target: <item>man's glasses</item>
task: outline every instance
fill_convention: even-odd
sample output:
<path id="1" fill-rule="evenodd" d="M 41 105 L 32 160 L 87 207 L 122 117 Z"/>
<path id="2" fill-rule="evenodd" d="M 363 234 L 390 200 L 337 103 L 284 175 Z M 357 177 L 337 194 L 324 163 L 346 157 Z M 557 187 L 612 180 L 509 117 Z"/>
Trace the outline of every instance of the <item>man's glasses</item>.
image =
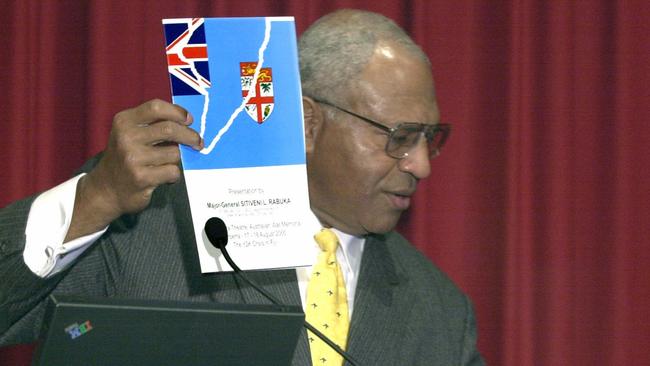
<path id="1" fill-rule="evenodd" d="M 397 159 L 401 159 L 407 157 L 412 149 L 418 145 L 422 135 L 426 138 L 429 154 L 429 158 L 434 158 L 438 156 L 442 147 L 447 139 L 451 129 L 451 125 L 446 123 L 432 124 L 427 124 L 411 122 L 401 122 L 395 127 L 389 127 L 379 122 L 350 111 L 324 100 L 312 98 L 316 102 L 332 107 L 338 110 L 351 115 L 375 127 L 380 129 L 388 134 L 388 140 L 384 151 L 390 156 Z"/>

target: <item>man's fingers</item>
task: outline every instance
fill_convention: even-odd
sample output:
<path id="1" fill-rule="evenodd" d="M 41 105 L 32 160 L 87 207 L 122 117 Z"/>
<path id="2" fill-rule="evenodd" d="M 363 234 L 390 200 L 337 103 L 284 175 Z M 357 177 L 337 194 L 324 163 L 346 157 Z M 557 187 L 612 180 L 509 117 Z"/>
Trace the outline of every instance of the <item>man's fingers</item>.
<path id="1" fill-rule="evenodd" d="M 171 121 L 183 125 L 190 125 L 193 120 L 191 114 L 181 107 L 159 99 L 155 99 L 144 103 L 134 108 L 123 111 L 115 115 L 114 120 L 114 124 L 123 127 L 142 125 L 146 125 L 164 120 Z"/>
<path id="2" fill-rule="evenodd" d="M 181 175 L 180 167 L 175 164 L 167 164 L 159 166 L 151 167 L 147 168 L 147 173 L 150 179 L 155 182 L 155 186 L 166 183 L 173 183 L 179 180 Z"/>
<path id="3" fill-rule="evenodd" d="M 117 149 L 128 152 L 138 145 L 143 146 L 170 143 L 184 144 L 199 149 L 203 148 L 200 136 L 188 126 L 192 123 L 192 116 L 186 110 L 181 107 L 161 100 L 155 99 L 128 110 L 117 113 L 114 118 L 111 140 Z"/>
<path id="4" fill-rule="evenodd" d="M 152 146 L 146 149 L 139 163 L 145 166 L 160 166 L 169 164 L 174 165 L 178 164 L 180 160 L 180 152 L 178 146 L 174 144 L 175 145 L 161 146 Z"/>
<path id="5" fill-rule="evenodd" d="M 191 124 L 192 120 L 192 115 L 183 108 L 177 105 L 158 99 L 154 99 L 144 103 L 134 109 L 135 118 L 143 123 L 154 123 L 158 121 L 165 120 L 171 121 L 185 125 Z"/>
<path id="6" fill-rule="evenodd" d="M 165 142 L 173 142 L 190 146 L 196 149 L 200 149 L 202 146 L 202 142 L 198 133 L 190 128 L 171 121 L 162 121 L 142 127 L 143 137 L 143 143 L 148 144 L 157 144 Z"/>
<path id="7" fill-rule="evenodd" d="M 180 177 L 180 167 L 175 164 L 164 164 L 166 165 L 154 166 L 147 166 L 131 172 L 131 192 L 143 192 L 150 189 L 152 190 L 162 184 L 176 182 Z"/>

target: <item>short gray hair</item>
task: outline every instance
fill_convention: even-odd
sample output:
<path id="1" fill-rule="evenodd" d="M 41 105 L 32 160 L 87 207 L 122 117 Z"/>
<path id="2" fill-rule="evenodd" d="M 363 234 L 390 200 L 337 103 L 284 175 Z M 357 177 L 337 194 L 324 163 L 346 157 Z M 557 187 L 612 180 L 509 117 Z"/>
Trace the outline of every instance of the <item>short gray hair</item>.
<path id="1" fill-rule="evenodd" d="M 342 103 L 351 82 L 356 80 L 369 60 L 380 41 L 394 42 L 402 46 L 408 51 L 428 64 L 430 63 L 426 55 L 400 27 L 391 20 L 380 14 L 360 10 L 344 9 L 327 15 L 319 19 L 302 34 L 298 43 L 302 89 L 304 95 L 337 103 Z"/>

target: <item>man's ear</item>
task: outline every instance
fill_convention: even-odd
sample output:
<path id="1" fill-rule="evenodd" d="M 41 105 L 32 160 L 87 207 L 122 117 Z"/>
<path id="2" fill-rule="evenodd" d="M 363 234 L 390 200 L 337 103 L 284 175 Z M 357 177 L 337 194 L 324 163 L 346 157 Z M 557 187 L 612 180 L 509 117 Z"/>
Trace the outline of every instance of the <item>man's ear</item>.
<path id="1" fill-rule="evenodd" d="M 305 143 L 306 153 L 312 153 L 314 148 L 316 139 L 321 129 L 324 122 L 324 116 L 319 104 L 309 97 L 303 96 L 302 100 L 303 102 L 304 131 L 305 135 Z"/>

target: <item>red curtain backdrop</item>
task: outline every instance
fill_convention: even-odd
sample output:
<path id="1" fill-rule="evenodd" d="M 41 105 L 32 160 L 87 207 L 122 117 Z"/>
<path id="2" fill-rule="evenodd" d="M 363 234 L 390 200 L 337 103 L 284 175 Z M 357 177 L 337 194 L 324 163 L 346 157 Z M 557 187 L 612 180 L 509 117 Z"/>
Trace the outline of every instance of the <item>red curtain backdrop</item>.
<path id="1" fill-rule="evenodd" d="M 406 28 L 431 58 L 443 119 L 454 124 L 453 134 L 441 157 L 433 161 L 433 176 L 421 184 L 415 205 L 399 229 L 461 286 L 473 299 L 477 312 L 480 350 L 490 365 L 611 365 L 650 364 L 650 152 L 650 1 L 564 1 L 522 0 L 502 1 L 356 0 L 282 1 L 51 1 L 2 1 L 0 15 L 0 61 L 4 68 L 0 75 L 0 206 L 60 183 L 87 158 L 104 148 L 115 112 L 152 98 L 170 99 L 161 22 L 164 17 L 294 15 L 299 33 L 320 16 L 342 6 L 382 12 Z M 29 365 L 32 345 L 0 349 L 0 365 Z"/>

